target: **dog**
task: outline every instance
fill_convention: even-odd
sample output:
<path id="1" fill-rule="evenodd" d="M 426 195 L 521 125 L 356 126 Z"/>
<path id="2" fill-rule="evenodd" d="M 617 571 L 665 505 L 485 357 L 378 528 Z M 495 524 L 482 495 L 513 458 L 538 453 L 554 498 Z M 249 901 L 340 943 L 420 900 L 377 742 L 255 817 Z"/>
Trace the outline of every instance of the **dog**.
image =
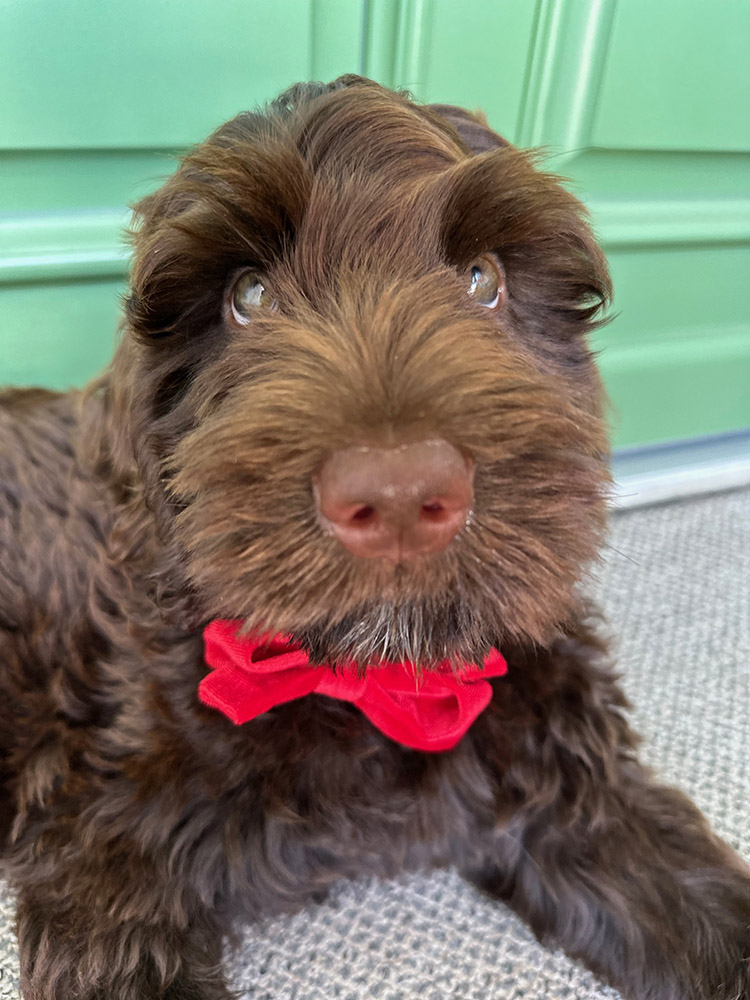
<path id="1" fill-rule="evenodd" d="M 109 370 L 79 393 L 11 389 L 0 399 L 0 837 L 3 873 L 18 893 L 17 921 L 24 1000 L 229 1000 L 221 953 L 235 926 L 318 899 L 341 878 L 451 865 L 524 918 L 540 939 L 559 945 L 632 1000 L 739 1000 L 750 996 L 750 872 L 682 793 L 660 785 L 637 760 L 636 744 L 596 611 L 579 584 L 603 542 L 609 484 L 603 393 L 586 337 L 604 319 L 611 292 L 607 266 L 579 202 L 529 154 L 507 143 L 474 114 L 448 105 L 427 105 L 350 75 L 329 84 L 297 84 L 262 111 L 240 114 L 185 157 L 173 177 L 135 207 L 133 267 L 120 342 Z"/>

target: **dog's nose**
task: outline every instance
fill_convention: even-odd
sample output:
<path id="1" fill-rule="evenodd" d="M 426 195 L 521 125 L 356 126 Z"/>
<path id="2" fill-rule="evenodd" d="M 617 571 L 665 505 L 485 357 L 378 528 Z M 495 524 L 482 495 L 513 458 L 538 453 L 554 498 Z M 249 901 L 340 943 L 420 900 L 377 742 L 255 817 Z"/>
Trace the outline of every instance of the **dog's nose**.
<path id="1" fill-rule="evenodd" d="M 444 549 L 467 522 L 473 501 L 473 462 L 444 439 L 420 440 L 393 448 L 351 447 L 334 452 L 314 477 L 314 493 L 322 520 L 343 546 L 356 556 L 371 558 L 384 557 L 397 562 Z"/>

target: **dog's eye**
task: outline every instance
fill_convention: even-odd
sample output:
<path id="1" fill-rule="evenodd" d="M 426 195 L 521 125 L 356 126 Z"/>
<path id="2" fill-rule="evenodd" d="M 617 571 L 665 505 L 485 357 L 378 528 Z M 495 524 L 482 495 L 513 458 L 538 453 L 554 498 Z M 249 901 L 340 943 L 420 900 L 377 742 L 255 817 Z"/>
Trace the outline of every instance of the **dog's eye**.
<path id="1" fill-rule="evenodd" d="M 468 294 L 479 304 L 492 309 L 498 308 L 503 302 L 505 297 L 505 280 L 503 268 L 499 261 L 493 256 L 483 256 L 471 263 L 468 269 L 469 283 Z"/>
<path id="2" fill-rule="evenodd" d="M 247 325 L 251 320 L 253 312 L 260 308 L 272 306 L 273 301 L 267 289 L 265 276 L 254 270 L 248 270 L 241 273 L 234 282 L 231 288 L 229 298 L 229 304 L 231 315 L 234 321 L 241 325 Z"/>

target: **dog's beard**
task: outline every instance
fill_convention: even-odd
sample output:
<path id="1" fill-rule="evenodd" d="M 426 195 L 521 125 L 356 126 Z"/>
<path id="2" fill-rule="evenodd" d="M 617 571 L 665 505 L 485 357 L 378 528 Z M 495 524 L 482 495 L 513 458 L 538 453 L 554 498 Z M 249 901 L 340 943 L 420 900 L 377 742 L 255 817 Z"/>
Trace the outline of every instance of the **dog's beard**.
<path id="1" fill-rule="evenodd" d="M 398 604 L 388 602 L 370 603 L 336 621 L 322 620 L 296 631 L 293 636 L 308 651 L 313 662 L 331 664 L 354 662 L 363 667 L 378 662 L 409 662 L 426 669 L 447 660 L 455 664 L 466 662 L 481 663 L 491 648 L 499 643 L 499 636 L 483 622 L 472 605 L 458 596 L 443 601 L 415 600 Z"/>
<path id="2" fill-rule="evenodd" d="M 483 382 L 473 369 L 462 380 L 453 425 L 448 425 L 446 396 L 430 423 L 447 428 L 445 438 L 457 441 L 476 458 L 473 515 L 445 550 L 394 566 L 388 560 L 354 558 L 320 525 L 310 485 L 314 470 L 330 448 L 341 445 L 343 412 L 328 426 L 314 411 L 326 394 L 322 383 L 316 398 L 303 399 L 304 378 L 242 382 L 213 410 L 204 408 L 202 421 L 182 439 L 170 460 L 170 494 L 179 509 L 175 522 L 177 543 L 185 548 L 189 578 L 208 617 L 240 619 L 248 631 L 294 635 L 318 663 L 411 662 L 426 669 L 440 662 L 481 662 L 489 650 L 514 640 L 543 644 L 574 606 L 573 587 L 598 546 L 604 519 L 605 467 L 598 457 L 601 421 L 571 404 L 569 414 L 561 407 L 555 384 L 521 374 L 504 389 Z M 211 383 L 226 385 L 234 369 L 211 371 Z M 296 408 L 280 422 L 293 387 Z"/>

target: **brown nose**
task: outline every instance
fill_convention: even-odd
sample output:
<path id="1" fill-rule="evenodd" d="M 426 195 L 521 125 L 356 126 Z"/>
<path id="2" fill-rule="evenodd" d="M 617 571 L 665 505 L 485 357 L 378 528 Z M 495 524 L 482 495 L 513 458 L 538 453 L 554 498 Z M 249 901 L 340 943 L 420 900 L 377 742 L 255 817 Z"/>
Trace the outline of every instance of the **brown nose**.
<path id="1" fill-rule="evenodd" d="M 473 462 L 445 440 L 435 439 L 415 442 L 392 448 L 351 447 L 334 452 L 314 477 L 314 492 L 322 520 L 343 546 L 356 556 L 371 558 L 385 557 L 396 562 L 444 549 L 467 522 L 473 499 Z"/>

